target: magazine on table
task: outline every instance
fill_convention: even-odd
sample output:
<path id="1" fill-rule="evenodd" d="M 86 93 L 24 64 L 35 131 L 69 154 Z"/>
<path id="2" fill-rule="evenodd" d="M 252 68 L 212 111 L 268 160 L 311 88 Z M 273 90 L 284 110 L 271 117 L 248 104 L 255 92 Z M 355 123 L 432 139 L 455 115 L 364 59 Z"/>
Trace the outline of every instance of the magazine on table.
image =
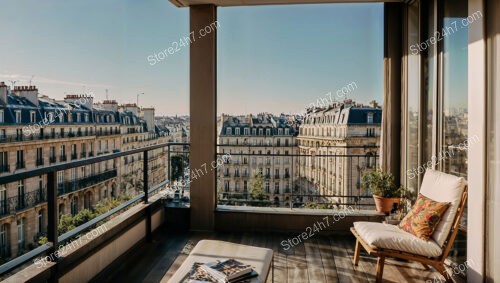
<path id="1" fill-rule="evenodd" d="M 202 268 L 219 282 L 221 283 L 232 282 L 235 280 L 239 279 L 243 276 L 251 274 L 253 270 L 252 269 L 251 265 L 245 264 L 237 260 L 233 259 L 227 259 L 227 260 L 203 264 L 201 267 Z"/>
<path id="2" fill-rule="evenodd" d="M 241 271 L 240 274 L 242 274 L 236 277 L 233 276 L 233 279 L 228 279 L 222 278 L 219 280 L 206 271 L 206 270 L 203 266 L 206 264 L 195 262 L 189 272 L 186 275 L 180 282 L 183 283 L 234 283 L 238 282 L 239 283 L 243 283 L 250 282 L 251 279 L 258 276 L 257 272 L 250 268 L 250 272 L 242 273 Z M 216 262 L 214 263 L 210 263 L 210 265 L 217 264 L 221 262 Z"/>

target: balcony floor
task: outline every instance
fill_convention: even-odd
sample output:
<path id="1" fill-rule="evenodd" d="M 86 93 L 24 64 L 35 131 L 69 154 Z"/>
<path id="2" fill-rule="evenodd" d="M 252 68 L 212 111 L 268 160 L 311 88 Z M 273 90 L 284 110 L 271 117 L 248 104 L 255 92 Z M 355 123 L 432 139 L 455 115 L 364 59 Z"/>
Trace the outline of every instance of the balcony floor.
<path id="1" fill-rule="evenodd" d="M 143 243 L 129 252 L 111 266 L 92 281 L 99 282 L 167 282 L 182 263 L 199 240 L 204 239 L 213 239 L 270 248 L 274 250 L 274 282 L 375 282 L 376 259 L 369 256 L 362 250 L 359 267 L 354 267 L 352 262 L 355 239 L 351 236 L 341 235 L 330 236 L 318 234 L 295 247 L 285 251 L 280 245 L 281 241 L 296 237 L 299 233 L 224 233 L 218 232 L 208 233 L 192 232 L 168 234 L 163 228 L 154 234 L 153 243 Z M 419 263 L 399 261 L 388 259 L 385 264 L 384 275 L 384 282 L 425 282 L 429 279 L 433 282 L 444 282 L 444 277 L 435 271 L 425 271 Z M 272 282 L 272 273 L 270 272 L 267 282 Z"/>

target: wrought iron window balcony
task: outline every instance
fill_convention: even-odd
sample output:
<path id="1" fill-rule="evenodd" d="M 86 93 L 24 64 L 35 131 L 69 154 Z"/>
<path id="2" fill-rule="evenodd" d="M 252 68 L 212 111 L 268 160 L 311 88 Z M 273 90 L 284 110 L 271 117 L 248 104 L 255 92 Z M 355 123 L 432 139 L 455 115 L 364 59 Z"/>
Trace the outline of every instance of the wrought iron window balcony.
<path id="1" fill-rule="evenodd" d="M 67 161 L 67 156 L 65 155 L 61 155 L 60 158 L 61 163 L 62 162 Z"/>
<path id="2" fill-rule="evenodd" d="M 71 156 L 71 160 L 73 160 L 77 159 L 77 153 L 72 153 Z"/>
<path id="3" fill-rule="evenodd" d="M 37 159 L 36 160 L 36 166 L 40 166 L 44 165 L 44 159 L 43 158 L 39 158 Z"/>
<path id="4" fill-rule="evenodd" d="M 22 161 L 17 161 L 16 164 L 16 169 L 21 169 L 25 168 L 25 162 L 24 160 Z"/>
<path id="5" fill-rule="evenodd" d="M 11 171 L 10 170 L 10 165 L 8 164 L 4 164 L 0 165 L 0 173 L 7 172 Z"/>
<path id="6" fill-rule="evenodd" d="M 86 152 L 81 152 L 80 155 L 81 158 L 86 158 Z"/>
<path id="7" fill-rule="evenodd" d="M 117 169 L 113 169 L 101 173 L 95 174 L 74 180 L 70 181 L 66 181 L 58 184 L 58 194 L 61 195 L 73 192 L 82 189 L 86 188 L 91 186 L 105 181 L 117 177 Z"/>
<path id="8" fill-rule="evenodd" d="M 0 216 L 10 215 L 14 214 L 19 211 L 26 209 L 31 208 L 37 205 L 46 201 L 46 192 L 44 191 L 36 190 L 16 196 L 10 197 L 0 201 Z"/>
<path id="9" fill-rule="evenodd" d="M 56 161 L 56 157 L 55 156 L 51 156 L 50 158 L 49 156 L 49 162 L 51 163 L 55 163 Z"/>

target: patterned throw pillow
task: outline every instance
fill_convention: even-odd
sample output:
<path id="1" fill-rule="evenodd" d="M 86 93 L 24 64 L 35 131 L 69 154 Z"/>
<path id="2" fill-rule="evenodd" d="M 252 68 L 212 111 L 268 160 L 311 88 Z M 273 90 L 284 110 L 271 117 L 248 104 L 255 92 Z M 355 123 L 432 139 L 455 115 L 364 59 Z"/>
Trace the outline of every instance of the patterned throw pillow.
<path id="1" fill-rule="evenodd" d="M 417 199 L 412 208 L 399 224 L 398 227 L 426 241 L 430 238 L 442 217 L 450 205 L 450 203 L 443 203 L 437 202 L 426 197 L 421 194 L 419 194 Z"/>

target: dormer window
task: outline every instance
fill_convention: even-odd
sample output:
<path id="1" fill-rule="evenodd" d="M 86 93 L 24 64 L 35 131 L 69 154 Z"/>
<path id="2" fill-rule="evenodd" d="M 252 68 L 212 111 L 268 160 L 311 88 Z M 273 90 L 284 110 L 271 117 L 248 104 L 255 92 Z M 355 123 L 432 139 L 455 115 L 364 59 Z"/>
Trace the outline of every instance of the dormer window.
<path id="1" fill-rule="evenodd" d="M 285 129 L 285 135 L 289 135 L 289 129 Z"/>
<path id="2" fill-rule="evenodd" d="M 229 126 L 227 129 L 226 127 L 226 135 L 231 135 L 232 134 L 232 130 Z"/>
<path id="3" fill-rule="evenodd" d="M 0 123 L 4 123 L 4 111 L 2 110 L 0 110 Z"/>
<path id="4" fill-rule="evenodd" d="M 266 136 L 270 136 L 271 134 L 271 130 L 270 129 L 266 129 Z"/>
<path id="5" fill-rule="evenodd" d="M 15 111 L 16 123 L 21 123 L 21 112 L 22 111 L 19 110 Z"/>
<path id="6" fill-rule="evenodd" d="M 235 128 L 235 135 L 240 135 L 240 129 L 239 128 Z"/>
<path id="7" fill-rule="evenodd" d="M 48 119 L 49 121 L 47 122 L 51 123 L 54 122 L 55 118 L 54 120 L 54 114 L 53 112 L 49 112 L 48 115 Z"/>
<path id="8" fill-rule="evenodd" d="M 85 114 L 85 119 L 84 117 L 85 121 L 85 122 L 89 122 L 89 114 Z"/>
<path id="9" fill-rule="evenodd" d="M 373 113 L 368 113 L 367 116 L 367 123 L 369 124 L 373 124 Z"/>
<path id="10" fill-rule="evenodd" d="M 281 129 L 278 129 L 278 135 L 283 135 L 283 129 L 279 128 Z"/>
<path id="11" fill-rule="evenodd" d="M 30 121 L 31 123 L 35 123 L 36 121 L 36 115 L 35 111 L 30 111 Z"/>
<path id="12" fill-rule="evenodd" d="M 248 128 L 244 128 L 244 135 L 248 136 L 250 132 L 250 129 Z"/>
<path id="13" fill-rule="evenodd" d="M 254 135 L 255 137 L 256 133 L 256 128 L 253 128 L 252 131 L 252 135 Z"/>
<path id="14" fill-rule="evenodd" d="M 69 113 L 67 115 L 67 121 L 71 123 L 72 121 L 72 115 L 73 114 Z"/>
<path id="15" fill-rule="evenodd" d="M 77 119 L 77 123 L 80 123 L 81 121 L 81 114 L 79 113 L 76 114 Z"/>
<path id="16" fill-rule="evenodd" d="M 259 129 L 259 136 L 262 136 L 263 134 L 263 129 Z"/>

